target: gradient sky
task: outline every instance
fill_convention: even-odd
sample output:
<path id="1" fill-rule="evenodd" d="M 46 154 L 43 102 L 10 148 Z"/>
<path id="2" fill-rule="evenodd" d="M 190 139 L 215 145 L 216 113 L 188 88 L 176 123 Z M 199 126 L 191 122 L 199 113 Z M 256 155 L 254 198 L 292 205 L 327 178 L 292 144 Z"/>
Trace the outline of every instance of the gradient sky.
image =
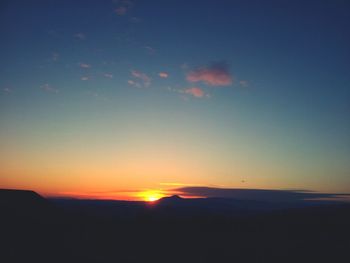
<path id="1" fill-rule="evenodd" d="M 182 0 L 156 1 L 118 0 L 73 1 L 63 0 L 25 1 L 7 0 L 0 3 L 0 121 L 0 187 L 7 188 L 33 189 L 43 194 L 96 197 L 136 198 L 138 191 L 159 190 L 184 186 L 210 186 L 232 188 L 285 189 L 304 189 L 326 192 L 350 192 L 350 16 L 350 3 L 346 1 L 266 1 Z"/>

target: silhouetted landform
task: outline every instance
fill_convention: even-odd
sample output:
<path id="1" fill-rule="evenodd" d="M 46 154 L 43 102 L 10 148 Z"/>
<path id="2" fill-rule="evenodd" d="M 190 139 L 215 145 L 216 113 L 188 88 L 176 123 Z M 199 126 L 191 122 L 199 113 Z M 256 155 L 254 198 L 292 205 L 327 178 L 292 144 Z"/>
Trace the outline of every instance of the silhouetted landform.
<path id="1" fill-rule="evenodd" d="M 273 203 L 306 203 L 315 205 L 320 203 L 324 204 L 326 201 L 319 202 L 319 199 L 329 199 L 328 204 L 334 203 L 337 198 L 350 197 L 350 193 L 339 194 L 327 193 L 323 193 L 304 190 L 282 190 L 260 189 L 250 189 L 228 188 L 203 187 L 195 186 L 190 186 L 188 187 L 184 187 L 173 189 L 172 191 L 179 193 L 184 196 L 214 197 L 231 198 L 238 200 L 256 200 L 268 202 Z"/>
<path id="2" fill-rule="evenodd" d="M 8 206 L 6 207 L 13 206 L 38 206 L 45 205 L 47 204 L 47 200 L 35 192 L 34 191 L 22 190 L 4 189 L 0 189 L 0 202 L 1 206 Z"/>
<path id="3" fill-rule="evenodd" d="M 152 203 L 142 202 L 63 199 L 45 199 L 30 191 L 14 191 L 0 190 L 1 262 L 159 262 L 314 262 L 350 262 L 350 204 L 334 203 L 324 203 L 316 205 L 285 207 L 278 205 L 271 208 L 269 202 L 254 200 L 237 200 L 226 198 L 184 199 L 178 196 L 166 197 Z"/>
<path id="4" fill-rule="evenodd" d="M 258 190 L 246 189 L 230 189 L 228 196 L 232 196 L 233 191 L 236 198 L 220 197 L 196 198 L 182 198 L 177 195 L 162 198 L 152 203 L 139 201 L 92 200 L 76 199 L 51 199 L 54 203 L 67 211 L 78 211 L 92 216 L 107 217 L 111 217 L 116 216 L 120 218 L 127 218 L 141 215 L 148 214 L 162 218 L 170 217 L 171 218 L 187 218 L 197 216 L 211 217 L 214 216 L 223 216 L 227 217 L 232 216 L 239 217 L 282 210 L 287 210 L 330 205 L 342 204 L 344 202 L 332 200 L 314 200 L 314 196 L 318 198 L 326 196 L 330 198 L 332 196 L 327 194 L 301 193 L 290 191 Z M 310 200 L 301 199 L 304 197 L 310 198 Z M 214 189 L 214 191 L 219 190 L 223 189 Z M 199 194 L 199 191 L 195 193 Z"/>
<path id="5" fill-rule="evenodd" d="M 0 205 L 2 212 L 18 214 L 19 215 L 24 215 L 33 216 L 37 213 L 48 213 L 53 208 L 49 201 L 44 198 L 35 192 L 34 191 L 22 190 L 0 189 Z"/>

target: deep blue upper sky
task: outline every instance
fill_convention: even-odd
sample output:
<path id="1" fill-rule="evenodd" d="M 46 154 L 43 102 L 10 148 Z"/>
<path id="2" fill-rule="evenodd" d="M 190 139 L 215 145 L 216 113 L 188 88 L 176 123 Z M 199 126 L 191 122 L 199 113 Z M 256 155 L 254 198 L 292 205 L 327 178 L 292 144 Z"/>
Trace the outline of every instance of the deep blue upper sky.
<path id="1" fill-rule="evenodd" d="M 139 0 L 73 1 L 64 0 L 28 1 L 11 0 L 0 3 L 0 59 L 0 114 L 1 120 L 0 141 L 2 157 L 0 175 L 7 186 L 22 184 L 44 189 L 38 182 L 47 174 L 46 191 L 76 190 L 75 185 L 67 183 L 67 178 L 77 179 L 93 170 L 122 187 L 150 187 L 166 182 L 178 182 L 186 184 L 233 186 L 237 187 L 242 178 L 249 178 L 247 187 L 268 188 L 304 188 L 326 191 L 349 191 L 350 163 L 350 73 L 350 1 L 246 1 L 198 1 L 194 0 L 144 1 Z M 94 165 L 81 168 L 92 160 L 96 161 Z M 142 177 L 140 185 L 133 182 Z M 51 185 L 60 185 L 55 190 Z"/>

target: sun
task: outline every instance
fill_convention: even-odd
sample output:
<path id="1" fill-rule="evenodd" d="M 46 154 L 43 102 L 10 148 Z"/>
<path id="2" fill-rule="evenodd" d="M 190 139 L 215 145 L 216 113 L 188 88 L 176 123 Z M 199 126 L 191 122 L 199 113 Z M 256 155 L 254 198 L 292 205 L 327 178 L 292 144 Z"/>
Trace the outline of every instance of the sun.
<path id="1" fill-rule="evenodd" d="M 149 196 L 148 196 L 146 200 L 151 202 L 155 201 L 159 199 L 159 198 L 160 197 L 151 195 Z"/>
<path id="2" fill-rule="evenodd" d="M 155 190 L 148 190 L 139 193 L 138 196 L 145 201 L 150 202 L 152 202 L 156 201 L 165 196 L 161 191 Z"/>

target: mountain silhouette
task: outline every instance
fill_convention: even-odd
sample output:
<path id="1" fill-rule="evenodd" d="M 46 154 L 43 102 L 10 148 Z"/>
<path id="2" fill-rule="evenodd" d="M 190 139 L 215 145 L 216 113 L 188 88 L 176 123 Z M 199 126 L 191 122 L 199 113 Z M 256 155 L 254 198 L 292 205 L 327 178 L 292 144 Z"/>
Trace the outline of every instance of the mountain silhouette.
<path id="1" fill-rule="evenodd" d="M 178 195 L 171 195 L 173 196 L 164 197 L 160 199 L 158 199 L 162 201 L 167 200 L 178 200 L 176 201 L 181 200 L 183 200 L 183 198 Z"/>
<path id="2" fill-rule="evenodd" d="M 2 189 L 0 189 L 0 207 L 3 209 L 7 209 L 12 210 L 17 212 L 21 212 L 30 211 L 31 213 L 34 211 L 42 211 L 48 209 L 50 206 L 50 202 L 35 192 L 34 191 L 24 190 Z"/>
<path id="3" fill-rule="evenodd" d="M 161 198 L 155 202 L 158 204 L 176 204 L 180 202 L 182 202 L 186 199 L 181 198 L 179 195 L 174 195 L 170 196 Z"/>
<path id="4" fill-rule="evenodd" d="M 317 206 L 291 207 L 250 200 L 238 200 L 226 198 L 182 198 L 176 195 L 162 198 L 155 202 L 142 202 L 102 200 L 46 199 L 32 191 L 0 190 L 0 236 L 1 258 L 3 262 L 73 262 L 77 263 L 118 262 L 227 262 L 349 262 L 350 206 L 342 204 Z"/>

